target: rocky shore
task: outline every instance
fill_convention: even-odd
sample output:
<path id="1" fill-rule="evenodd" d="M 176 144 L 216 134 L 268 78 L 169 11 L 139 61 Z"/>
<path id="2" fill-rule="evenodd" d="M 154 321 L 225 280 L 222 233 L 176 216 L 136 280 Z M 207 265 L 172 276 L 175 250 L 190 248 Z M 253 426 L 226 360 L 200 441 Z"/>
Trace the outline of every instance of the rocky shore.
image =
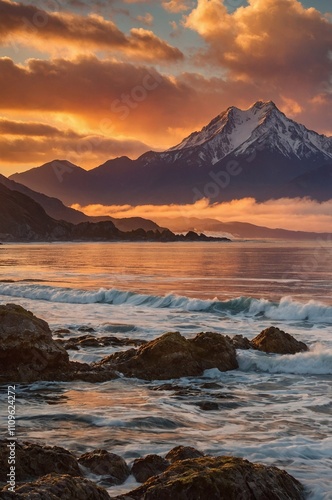
<path id="1" fill-rule="evenodd" d="M 290 335 L 273 326 L 263 331 L 251 341 L 244 337 L 238 335 L 232 338 L 213 332 L 205 332 L 188 339 L 177 332 L 169 332 L 149 342 L 132 339 L 118 339 L 114 336 L 98 338 L 88 335 L 72 338 L 68 340 L 54 339 L 48 323 L 16 304 L 0 305 L 0 383 L 15 382 L 28 383 L 41 380 L 53 380 L 57 381 L 82 380 L 93 382 L 100 382 L 117 378 L 120 374 L 145 380 L 167 380 L 177 378 L 202 375 L 204 370 L 215 368 L 224 371 L 238 369 L 236 349 L 256 349 L 266 352 L 284 354 L 294 354 L 308 349 L 304 343 L 298 341 Z M 67 350 L 84 346 L 117 345 L 129 345 L 130 343 L 141 346 L 111 354 L 97 363 L 89 364 L 70 361 Z"/>
<path id="2" fill-rule="evenodd" d="M 11 492 L 6 485 L 8 441 L 4 440 L 0 442 L 0 498 L 5 500 L 15 498 L 30 499 L 83 499 L 154 500 L 173 499 L 194 500 L 203 498 L 216 499 L 295 500 L 305 498 L 303 486 L 286 472 L 277 468 L 249 462 L 241 458 L 226 456 L 207 456 L 192 447 L 177 447 L 164 456 L 150 455 L 136 459 L 133 463 L 128 463 L 121 457 L 106 449 L 94 450 L 77 457 L 64 448 L 45 446 L 28 442 L 16 443 L 16 474 L 17 485 L 15 493 Z M 84 335 L 78 335 L 68 338 L 62 336 L 70 331 L 57 331 L 54 339 L 48 323 L 18 305 L 9 304 L 0 306 L 0 383 L 29 383 L 42 380 L 66 381 L 71 380 L 82 380 L 90 382 L 101 382 L 122 376 L 140 378 L 147 381 L 177 379 L 182 377 L 199 376 L 207 369 L 216 368 L 222 371 L 238 369 L 236 349 L 255 349 L 270 353 L 289 354 L 305 351 L 309 348 L 288 334 L 271 325 L 251 340 L 239 335 L 231 337 L 212 332 L 199 333 L 192 338 L 187 338 L 176 332 L 169 332 L 149 342 L 137 339 L 95 336 L 92 329 L 83 330 Z M 118 351 L 93 364 L 71 362 L 66 349 L 81 349 L 108 345 L 129 349 Z M 125 495 L 113 497 L 101 486 L 111 487 L 125 482 L 131 474 L 141 485 Z M 176 386 L 172 382 L 158 388 L 176 390 Z M 98 485 L 90 480 L 91 475 L 96 478 Z M 201 407 L 202 410 L 216 409 Z"/>
<path id="3" fill-rule="evenodd" d="M 108 499 L 127 500 L 182 500 L 198 500 L 202 498 L 228 500 L 237 500 L 241 498 L 248 500 L 299 500 L 305 499 L 303 486 L 285 471 L 278 468 L 250 462 L 241 458 L 226 456 L 209 457 L 193 447 L 178 446 L 169 451 L 166 456 L 150 455 L 137 459 L 131 464 L 127 464 L 123 458 L 106 450 L 94 450 L 77 458 L 66 449 L 59 447 L 42 446 L 28 442 L 16 443 L 17 469 L 17 484 L 14 492 L 9 491 L 6 481 L 7 441 L 3 440 L 0 445 L 0 499 L 7 500 L 13 499 L 66 500 L 104 500 Z M 109 488 L 113 485 L 123 484 L 131 474 L 141 485 L 124 495 L 111 496 L 104 487 Z M 87 478 L 91 473 L 102 486 Z"/>

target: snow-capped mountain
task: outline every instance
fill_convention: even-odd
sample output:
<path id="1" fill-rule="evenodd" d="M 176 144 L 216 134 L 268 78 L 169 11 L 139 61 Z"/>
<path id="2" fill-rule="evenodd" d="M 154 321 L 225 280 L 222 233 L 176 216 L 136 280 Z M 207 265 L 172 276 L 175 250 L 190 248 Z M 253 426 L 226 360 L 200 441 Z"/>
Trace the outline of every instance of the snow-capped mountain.
<path id="1" fill-rule="evenodd" d="M 304 126 L 286 117 L 276 106 L 272 101 L 265 102 L 259 101 L 247 110 L 241 110 L 236 107 L 230 107 L 215 118 L 200 131 L 192 133 L 179 144 L 169 149 L 168 152 L 178 152 L 178 157 L 183 156 L 181 152 L 194 153 L 203 161 L 210 161 L 213 165 L 231 153 L 236 156 L 251 152 L 256 147 L 279 153 L 290 159 L 295 158 L 302 160 L 307 160 L 318 155 L 325 160 L 332 159 L 332 139 L 309 130 Z"/>
<path id="2" fill-rule="evenodd" d="M 44 166 L 10 177 L 30 188 L 61 199 L 66 204 L 79 203 L 83 205 L 94 203 L 106 204 L 191 203 L 200 198 L 209 198 L 213 201 L 228 200 L 250 196 L 260 200 L 279 197 L 310 196 L 318 200 L 332 199 L 332 138 L 321 135 L 286 117 L 273 102 L 258 101 L 246 111 L 231 106 L 215 118 L 200 131 L 192 133 L 179 144 L 163 152 L 148 152 L 135 160 L 124 157 L 109 160 L 97 168 L 87 171 L 64 161 L 50 162 Z"/>

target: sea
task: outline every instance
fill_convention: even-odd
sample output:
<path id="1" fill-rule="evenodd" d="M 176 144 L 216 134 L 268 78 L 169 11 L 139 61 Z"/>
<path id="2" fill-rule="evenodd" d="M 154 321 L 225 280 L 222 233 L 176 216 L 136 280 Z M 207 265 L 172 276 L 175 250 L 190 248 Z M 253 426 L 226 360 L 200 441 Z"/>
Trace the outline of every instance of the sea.
<path id="1" fill-rule="evenodd" d="M 69 382 L 38 382 L 30 384 L 16 384 L 17 440 L 65 447 L 77 455 L 100 447 L 121 455 L 130 464 L 135 458 L 152 453 L 164 454 L 177 444 L 193 446 L 210 455 L 231 455 L 284 469 L 305 484 L 308 500 L 332 500 L 332 241 L 318 237 L 313 242 L 263 241 L 140 243 L 55 243 L 5 244 L 0 246 L 0 303 L 20 304 L 48 322 L 52 330 L 65 329 L 71 330 L 63 338 L 84 335 L 79 329 L 93 328 L 91 335 L 150 340 L 170 331 L 177 331 L 189 338 L 202 331 L 212 331 L 231 336 L 241 334 L 251 339 L 273 324 L 309 345 L 309 352 L 283 356 L 248 350 L 237 350 L 239 369 L 222 373 L 217 369 L 206 370 L 202 376 L 168 381 L 146 381 L 122 377 L 105 383 Z M 68 351 L 73 361 L 94 362 L 117 350 L 129 348 L 85 347 L 77 351 Z M 2 386 L 0 432 L 6 435 L 7 387 Z M 108 489 L 111 496 L 132 490 L 137 484 L 132 476 L 122 485 Z"/>

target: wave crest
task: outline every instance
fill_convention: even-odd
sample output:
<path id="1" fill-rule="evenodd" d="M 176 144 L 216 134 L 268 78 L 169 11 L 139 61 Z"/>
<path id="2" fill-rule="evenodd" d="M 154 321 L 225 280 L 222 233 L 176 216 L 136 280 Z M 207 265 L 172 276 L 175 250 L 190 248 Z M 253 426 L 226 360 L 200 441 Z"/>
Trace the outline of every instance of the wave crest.
<path id="1" fill-rule="evenodd" d="M 102 303 L 118 305 L 144 306 L 154 308 L 176 308 L 194 312 L 204 312 L 218 314 L 222 316 L 230 316 L 263 317 L 273 320 L 289 320 L 293 321 L 306 320 L 313 323 L 332 323 L 332 306 L 311 300 L 306 303 L 301 303 L 294 300 L 290 296 L 284 297 L 278 302 L 273 302 L 266 299 L 259 299 L 248 297 L 239 297 L 229 300 L 221 301 L 216 298 L 209 300 L 187 297 L 174 294 L 168 294 L 164 296 L 141 294 L 131 291 L 123 291 L 116 289 L 85 290 L 72 288 L 55 287 L 43 285 L 32 284 L 2 283 L 0 287 L 0 295 L 14 297 L 55 302 L 77 304 L 87 304 Z"/>
<path id="2" fill-rule="evenodd" d="M 309 351 L 292 355 L 286 355 L 266 354 L 261 352 L 251 351 L 238 351 L 237 356 L 240 370 L 246 372 L 284 373 L 302 375 L 332 375 L 332 350 L 318 344 Z"/>

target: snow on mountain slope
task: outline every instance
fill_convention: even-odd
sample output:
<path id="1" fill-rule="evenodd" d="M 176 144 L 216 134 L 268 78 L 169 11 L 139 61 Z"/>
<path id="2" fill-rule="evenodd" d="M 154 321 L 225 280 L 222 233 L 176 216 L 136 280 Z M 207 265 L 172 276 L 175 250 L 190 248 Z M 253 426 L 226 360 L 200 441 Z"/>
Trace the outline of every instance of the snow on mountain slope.
<path id="1" fill-rule="evenodd" d="M 214 164 L 232 152 L 236 155 L 250 153 L 252 149 L 258 145 L 262 149 L 278 152 L 288 158 L 308 159 L 318 154 L 324 161 L 332 157 L 332 138 L 321 135 L 286 117 L 275 105 L 272 101 L 264 102 L 259 100 L 251 107 L 244 111 L 232 106 L 219 115 L 200 131 L 193 133 L 176 146 L 171 148 L 167 152 L 183 156 L 184 152 L 191 155 L 195 153 L 201 161 L 208 160 Z"/>

